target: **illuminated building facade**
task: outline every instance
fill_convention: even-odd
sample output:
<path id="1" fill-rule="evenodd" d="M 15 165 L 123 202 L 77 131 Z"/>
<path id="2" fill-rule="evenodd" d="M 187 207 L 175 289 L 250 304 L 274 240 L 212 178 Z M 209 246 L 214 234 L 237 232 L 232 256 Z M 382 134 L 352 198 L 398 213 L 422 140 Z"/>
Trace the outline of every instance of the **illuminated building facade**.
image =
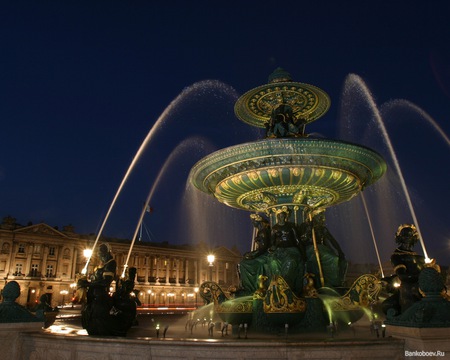
<path id="1" fill-rule="evenodd" d="M 70 302 L 75 292 L 77 279 L 86 263 L 84 250 L 92 248 L 96 236 L 75 234 L 72 226 L 65 226 L 62 231 L 43 223 L 25 226 L 17 225 L 14 218 L 6 217 L 0 226 L 0 277 L 3 281 L 0 285 L 0 291 L 8 281 L 16 280 L 21 288 L 21 295 L 18 300 L 21 305 L 34 306 L 42 294 L 46 294 L 50 297 L 52 306 L 57 306 Z M 136 242 L 130 255 L 128 266 L 137 268 L 137 275 L 135 289 L 143 306 L 157 307 L 198 306 L 203 304 L 197 293 L 199 285 L 210 278 L 221 285 L 225 291 L 229 286 L 238 284 L 237 265 L 242 258 L 240 254 L 224 247 L 208 249 L 206 245 L 198 244 L 195 247 L 191 245 L 172 246 L 167 243 L 158 243 Z M 120 276 L 127 258 L 131 241 L 112 239 L 101 239 L 99 243 L 107 242 L 117 263 L 117 275 Z M 92 272 L 98 261 L 94 255 L 89 263 L 88 273 Z M 207 257 L 212 252 L 214 256 L 214 264 L 209 264 Z"/>

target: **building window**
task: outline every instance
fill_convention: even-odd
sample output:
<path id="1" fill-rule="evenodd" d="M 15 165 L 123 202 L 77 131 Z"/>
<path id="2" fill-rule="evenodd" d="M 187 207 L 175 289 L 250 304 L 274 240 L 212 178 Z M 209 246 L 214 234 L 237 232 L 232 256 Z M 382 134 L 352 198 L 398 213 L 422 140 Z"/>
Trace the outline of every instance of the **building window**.
<path id="1" fill-rule="evenodd" d="M 17 264 L 16 265 L 15 273 L 12 275 L 17 276 L 22 276 L 23 263 L 19 263 Z"/>
<path id="2" fill-rule="evenodd" d="M 53 265 L 47 265 L 46 273 L 46 277 L 53 277 Z"/>
<path id="3" fill-rule="evenodd" d="M 25 252 L 25 245 L 23 244 L 19 244 L 18 253 L 20 253 L 24 254 Z"/>
<path id="4" fill-rule="evenodd" d="M 55 254 L 55 247 L 49 247 L 49 254 L 50 256 L 54 256 Z"/>
<path id="5" fill-rule="evenodd" d="M 31 267 L 31 274 L 30 272 L 31 277 L 35 277 L 38 276 L 38 264 L 32 264 Z"/>
<path id="6" fill-rule="evenodd" d="M 41 245 L 35 245 L 34 248 L 34 252 L 35 254 L 39 254 L 41 250 Z"/>

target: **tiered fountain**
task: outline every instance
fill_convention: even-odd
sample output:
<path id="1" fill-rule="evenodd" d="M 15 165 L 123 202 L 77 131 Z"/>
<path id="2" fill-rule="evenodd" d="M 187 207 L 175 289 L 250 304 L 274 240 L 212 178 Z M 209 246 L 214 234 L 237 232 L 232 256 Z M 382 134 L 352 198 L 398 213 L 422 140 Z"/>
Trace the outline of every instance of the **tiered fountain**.
<path id="1" fill-rule="evenodd" d="M 246 323 L 260 329 L 276 329 L 282 327 L 307 330 L 326 327 L 329 321 L 352 321 L 363 315 L 362 307 L 373 301 L 380 288 L 378 280 L 374 276 L 364 275 L 350 288 L 343 288 L 347 263 L 340 247 L 325 226 L 324 215 L 327 208 L 350 200 L 379 179 L 386 172 L 386 165 L 382 157 L 371 149 L 351 143 L 309 136 L 305 130 L 306 126 L 326 113 L 330 105 L 330 98 L 323 90 L 308 84 L 293 82 L 290 75 L 280 68 L 270 75 L 268 84 L 252 89 L 239 98 L 235 105 L 235 116 L 250 125 L 266 129 L 266 139 L 229 147 L 213 153 L 199 161 L 191 170 L 190 180 L 200 190 L 213 196 L 225 205 L 252 212 L 251 216 L 258 231 L 255 239 L 257 246 L 245 256 L 240 265 L 241 282 L 236 290 L 221 289 L 218 284 L 208 282 L 201 285 L 204 298 L 215 303 L 215 308 L 223 320 L 235 325 Z"/>

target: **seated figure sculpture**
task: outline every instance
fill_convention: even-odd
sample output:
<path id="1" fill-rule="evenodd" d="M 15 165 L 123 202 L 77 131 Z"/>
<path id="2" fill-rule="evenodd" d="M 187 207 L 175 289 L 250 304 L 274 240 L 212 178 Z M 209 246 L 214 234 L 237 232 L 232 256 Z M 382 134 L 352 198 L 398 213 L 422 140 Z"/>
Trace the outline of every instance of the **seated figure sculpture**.
<path id="1" fill-rule="evenodd" d="M 306 254 L 296 225 L 288 221 L 288 209 L 284 207 L 277 211 L 277 223 L 271 228 L 268 221 L 256 214 L 251 216 L 254 225 L 257 230 L 255 241 L 258 246 L 256 250 L 244 254 L 244 258 L 238 266 L 238 271 L 240 279 L 240 283 L 239 295 L 251 295 L 261 288 L 261 279 L 264 279 L 267 286 L 273 278 L 280 276 L 284 279 L 291 289 L 296 295 L 300 295 L 303 287 L 303 277 L 305 269 L 306 259 Z"/>
<path id="2" fill-rule="evenodd" d="M 396 235 L 395 240 L 398 246 L 391 256 L 391 262 L 394 267 L 394 271 L 401 283 L 397 290 L 388 298 L 382 303 L 383 311 L 390 317 L 403 313 L 416 302 L 422 298 L 420 293 L 418 284 L 420 272 L 425 268 L 425 257 L 416 253 L 413 249 L 414 245 L 419 241 L 419 236 L 415 226 L 411 224 L 404 224 L 399 226 Z"/>
<path id="3" fill-rule="evenodd" d="M 258 289 L 259 277 L 261 275 L 265 275 L 266 271 L 265 268 L 267 261 L 267 251 L 270 246 L 270 225 L 268 221 L 257 214 L 252 214 L 251 216 L 252 223 L 256 230 L 256 235 L 254 240 L 256 245 L 256 249 L 244 254 L 244 258 L 238 266 L 238 272 L 240 280 L 240 293 L 247 295 L 253 294 Z"/>
<path id="4" fill-rule="evenodd" d="M 268 250 L 267 261 L 268 259 L 267 270 L 267 275 L 270 281 L 277 276 L 281 276 L 286 282 L 295 295 L 301 295 L 303 286 L 303 277 L 305 273 L 306 257 L 306 253 L 303 245 L 300 240 L 299 232 L 296 225 L 288 220 L 289 213 L 287 207 L 277 210 L 277 223 L 271 227 L 271 246 Z"/>
<path id="5" fill-rule="evenodd" d="M 324 287 L 339 287 L 343 285 L 348 265 L 343 252 L 340 246 L 328 229 L 325 224 L 325 216 L 324 212 L 319 212 L 312 217 L 312 222 L 308 219 L 303 222 L 301 226 L 302 240 L 306 246 L 307 268 L 307 272 L 314 274 L 314 280 L 316 288 Z M 314 247 L 313 235 L 312 234 L 313 230 L 317 248 L 317 253 Z M 323 285 L 321 278 L 321 272 L 323 276 Z M 318 262 L 320 260 L 320 269 Z"/>
<path id="6" fill-rule="evenodd" d="M 291 106 L 285 103 L 281 103 L 272 110 L 271 116 L 269 121 L 266 125 L 266 136 L 270 138 L 288 137 L 297 136 L 303 136 L 305 121 L 302 119 L 295 117 Z"/>

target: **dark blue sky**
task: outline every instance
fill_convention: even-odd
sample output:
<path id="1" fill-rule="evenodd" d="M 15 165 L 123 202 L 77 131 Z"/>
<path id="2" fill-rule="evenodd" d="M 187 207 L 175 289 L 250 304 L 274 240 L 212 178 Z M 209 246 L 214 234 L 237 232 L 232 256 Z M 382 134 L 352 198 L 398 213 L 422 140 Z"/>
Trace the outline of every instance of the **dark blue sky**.
<path id="1" fill-rule="evenodd" d="M 145 220 L 154 241 L 188 242 L 186 233 L 174 232 L 174 217 L 180 217 L 178 206 L 190 167 L 212 150 L 257 138 L 254 131 L 234 118 L 233 103 L 237 95 L 265 83 L 269 74 L 278 66 L 288 69 L 296 81 L 313 84 L 329 92 L 333 106 L 324 118 L 309 126 L 308 131 L 336 137 L 341 95 L 345 79 L 351 72 L 363 78 L 379 105 L 394 99 L 406 99 L 423 109 L 450 135 L 450 5 L 446 0 L 415 3 L 408 1 L 349 2 L 323 1 L 315 5 L 297 1 L 21 1 L 3 1 L 0 5 L 0 116 L 1 126 L 0 157 L 0 216 L 12 215 L 22 224 L 44 222 L 52 226 L 74 225 L 78 233 L 96 233 L 127 168 L 145 137 L 166 107 L 185 89 L 200 81 L 213 80 L 217 82 L 206 83 L 170 115 L 145 152 L 122 195 L 105 230 L 107 235 L 129 238 L 133 232 L 141 206 L 169 154 L 183 140 L 192 139 L 156 188 L 152 206 L 154 210 Z M 448 145 L 419 161 L 410 160 L 441 141 L 427 133 L 422 149 L 409 146 L 405 158 L 407 175 L 414 183 L 414 193 L 420 194 L 422 187 L 433 191 L 420 199 L 419 207 L 436 209 L 436 204 L 427 204 L 427 198 L 440 199 L 437 215 L 427 221 L 427 240 L 436 252 L 448 251 L 449 230 L 447 178 L 426 177 L 427 158 L 431 158 L 447 172 L 449 161 Z M 233 236 L 227 244 L 247 248 L 247 242 Z M 404 133 L 399 131 L 398 149 L 404 139 L 423 135 Z M 210 238 L 206 239 L 216 246 L 222 240 Z M 202 143 L 199 150 L 192 146 L 193 142 Z M 191 215 L 182 212 L 181 216 L 192 219 Z M 202 219 L 196 227 L 204 227 Z"/>

